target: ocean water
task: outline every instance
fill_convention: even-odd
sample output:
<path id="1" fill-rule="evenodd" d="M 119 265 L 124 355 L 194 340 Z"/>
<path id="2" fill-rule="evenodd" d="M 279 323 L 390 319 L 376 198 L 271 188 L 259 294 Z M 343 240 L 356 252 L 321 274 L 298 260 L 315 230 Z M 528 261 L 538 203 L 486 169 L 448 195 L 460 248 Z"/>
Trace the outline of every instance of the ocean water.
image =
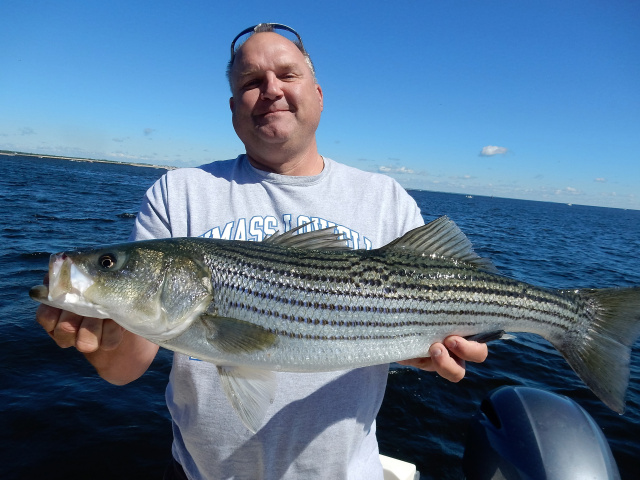
<path id="1" fill-rule="evenodd" d="M 42 282 L 50 252 L 122 241 L 128 236 L 143 193 L 165 170 L 124 165 L 17 156 L 0 156 L 3 174 L 0 178 L 1 248 L 0 263 L 0 479 L 145 479 L 160 478 L 170 455 L 171 429 L 163 397 L 172 355 L 163 350 L 146 375 L 129 386 L 115 387 L 103 382 L 75 349 L 59 349 L 34 321 L 36 304 L 28 298 L 28 288 Z M 424 479 L 463 479 L 460 463 L 469 420 L 487 393 L 502 385 L 527 385 L 566 395 L 577 401 L 592 415 L 607 437 L 624 480 L 636 478 L 640 467 L 640 343 L 636 343 L 633 352 L 626 412 L 622 417 L 606 408 L 581 382 L 549 343 L 533 335 L 519 334 L 515 340 L 491 343 L 489 359 L 481 365 L 469 365 L 466 379 L 455 385 L 433 374 L 396 366 L 390 370 L 388 390 L 377 422 L 381 453 L 416 463 Z M 479 254 L 490 257 L 503 274 L 551 288 L 623 286 L 640 285 L 640 212 L 614 209 L 415 191 L 411 191 L 427 221 L 446 213 L 467 233 Z"/>

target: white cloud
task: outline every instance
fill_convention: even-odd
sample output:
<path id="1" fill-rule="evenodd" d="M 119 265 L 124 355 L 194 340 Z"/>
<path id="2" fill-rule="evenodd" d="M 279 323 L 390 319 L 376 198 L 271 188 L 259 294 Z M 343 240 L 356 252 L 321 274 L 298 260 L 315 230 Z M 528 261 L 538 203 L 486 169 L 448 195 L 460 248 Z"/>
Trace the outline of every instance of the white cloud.
<path id="1" fill-rule="evenodd" d="M 407 174 L 411 174 L 415 173 L 415 171 L 404 166 L 399 167 L 379 166 L 379 171 L 383 173 L 392 173 Z"/>
<path id="2" fill-rule="evenodd" d="M 466 175 L 456 176 L 450 176 L 449 178 L 452 180 L 465 180 L 476 179 L 477 177 L 467 174 Z"/>
<path id="3" fill-rule="evenodd" d="M 31 127 L 23 127 L 20 131 L 20 135 L 24 135 L 22 136 L 28 135 L 32 135 L 36 133 Z"/>
<path id="4" fill-rule="evenodd" d="M 556 190 L 555 194 L 558 195 L 564 195 L 568 194 L 573 195 L 582 195 L 581 191 L 575 188 L 568 186 L 563 189 L 560 189 Z"/>
<path id="5" fill-rule="evenodd" d="M 144 135 L 147 136 L 151 135 L 154 131 L 155 133 L 155 129 L 151 128 L 145 128 L 143 131 Z"/>
<path id="6" fill-rule="evenodd" d="M 597 178 L 593 181 L 600 183 L 605 183 L 608 181 L 604 178 L 600 177 L 601 178 Z"/>
<path id="7" fill-rule="evenodd" d="M 490 145 L 488 146 L 483 147 L 480 153 L 481 156 L 491 156 L 499 154 L 506 154 L 508 151 L 507 147 L 493 146 Z"/>

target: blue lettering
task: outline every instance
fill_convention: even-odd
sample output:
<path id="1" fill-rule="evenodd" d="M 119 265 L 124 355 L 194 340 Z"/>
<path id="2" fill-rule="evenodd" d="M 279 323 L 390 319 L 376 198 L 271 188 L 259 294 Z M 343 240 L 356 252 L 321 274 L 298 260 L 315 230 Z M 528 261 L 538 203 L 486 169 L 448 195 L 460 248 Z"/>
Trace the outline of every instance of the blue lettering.
<path id="1" fill-rule="evenodd" d="M 263 217 L 251 217 L 249 224 L 249 234 L 253 240 L 260 242 L 264 239 L 264 221 Z"/>
<path id="2" fill-rule="evenodd" d="M 359 233 L 353 230 L 351 230 L 351 241 L 354 249 L 358 249 L 359 247 Z"/>
<path id="3" fill-rule="evenodd" d="M 221 227 L 215 227 L 199 236 L 207 238 L 248 241 L 263 241 L 265 237 L 273 235 L 279 231 L 279 223 L 277 218 L 273 216 L 255 216 L 250 218 L 247 226 L 247 219 L 243 218 L 227 223 L 221 231 Z M 335 227 L 335 231 L 346 239 L 350 248 L 357 249 L 363 247 L 367 250 L 372 250 L 372 241 L 358 232 L 320 217 L 315 217 L 300 215 L 296 217 L 297 226 L 305 226 L 299 233 Z M 285 233 L 292 229 L 292 214 L 283 214 L 282 219 Z"/>
<path id="4" fill-rule="evenodd" d="M 234 222 L 230 222 L 226 224 L 222 233 L 220 231 L 220 227 L 215 227 L 199 236 L 206 238 L 222 239 L 227 240 L 231 239 L 231 234 L 233 227 Z"/>
<path id="5" fill-rule="evenodd" d="M 297 219 L 297 226 L 301 226 L 304 225 L 306 226 L 297 232 L 300 233 L 305 233 L 309 231 L 313 231 L 314 229 L 312 225 L 312 221 L 310 217 L 302 215 L 300 215 Z"/>
<path id="6" fill-rule="evenodd" d="M 284 232 L 288 232 L 292 228 L 291 223 L 291 218 L 292 218 L 291 214 L 284 214 L 283 216 L 284 228 Z"/>
<path id="7" fill-rule="evenodd" d="M 335 228 L 337 233 L 341 234 L 344 239 L 347 239 L 349 247 L 353 249 L 353 248 L 357 248 L 357 245 L 354 245 L 353 242 L 351 235 L 351 230 L 341 225 L 339 225 Z"/>
<path id="8" fill-rule="evenodd" d="M 238 220 L 235 234 L 234 239 L 235 240 L 246 241 L 247 239 L 246 224 L 246 219 L 242 218 Z"/>
<path id="9" fill-rule="evenodd" d="M 264 231 L 265 235 L 274 235 L 278 230 L 278 221 L 275 217 L 271 216 L 266 216 L 264 223 Z M 285 223 L 285 232 L 287 229 Z M 290 220 L 290 214 L 289 216 L 289 222 Z M 290 223 L 289 228 L 290 230 Z"/>

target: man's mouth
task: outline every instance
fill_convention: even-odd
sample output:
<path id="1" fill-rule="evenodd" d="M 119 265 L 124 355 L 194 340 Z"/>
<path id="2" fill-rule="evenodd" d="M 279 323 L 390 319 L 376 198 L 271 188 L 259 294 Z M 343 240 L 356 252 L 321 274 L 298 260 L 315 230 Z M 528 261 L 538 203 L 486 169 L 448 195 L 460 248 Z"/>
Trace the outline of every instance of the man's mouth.
<path id="1" fill-rule="evenodd" d="M 257 117 L 263 117 L 271 115 L 275 115 L 285 113 L 291 113 L 293 109 L 292 109 L 290 105 L 276 102 L 271 104 L 262 104 L 254 111 L 258 112 L 254 115 Z"/>
<path id="2" fill-rule="evenodd" d="M 278 109 L 274 110 L 270 110 L 261 114 L 257 116 L 264 117 L 272 116 L 284 113 L 288 113 L 291 111 L 288 109 Z"/>

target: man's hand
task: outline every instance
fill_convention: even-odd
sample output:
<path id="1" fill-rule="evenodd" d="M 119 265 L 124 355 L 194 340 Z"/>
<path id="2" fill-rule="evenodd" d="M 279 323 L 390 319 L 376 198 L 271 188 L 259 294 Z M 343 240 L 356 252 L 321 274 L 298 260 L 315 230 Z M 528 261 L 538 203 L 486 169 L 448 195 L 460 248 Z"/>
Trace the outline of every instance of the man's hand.
<path id="1" fill-rule="evenodd" d="M 452 382 L 459 382 L 465 376 L 465 362 L 468 361 L 476 363 L 480 363 L 484 361 L 488 354 L 487 344 L 475 342 L 471 342 L 459 336 L 450 336 L 445 339 L 443 343 L 436 343 L 432 345 L 429 350 L 430 357 L 419 358 L 396 362 L 404 365 L 413 366 L 426 371 L 434 371 L 444 378 Z"/>
<path id="2" fill-rule="evenodd" d="M 116 349 L 122 341 L 124 329 L 111 320 L 80 316 L 73 313 L 45 305 L 40 305 L 36 312 L 36 320 L 61 348 L 75 347 L 79 351 L 86 354 L 95 352 L 100 349 L 107 351 Z"/>
<path id="3" fill-rule="evenodd" d="M 130 382 L 140 377 L 147 369 L 155 357 L 159 346 L 145 339 L 127 331 L 110 319 L 101 319 L 89 317 L 83 317 L 67 311 L 44 305 L 39 305 L 36 314 L 36 320 L 61 348 L 75 347 L 79 351 L 84 354 L 88 361 L 94 366 L 101 377 L 113 384 L 122 385 Z"/>
<path id="4" fill-rule="evenodd" d="M 99 351 L 111 351 L 117 349 L 123 339 L 124 329 L 110 319 L 101 319 L 90 317 L 83 317 L 68 311 L 41 304 L 36 311 L 36 320 L 56 343 L 61 348 L 75 347 L 80 353 L 89 354 Z M 49 285 L 49 275 L 45 274 L 43 285 Z"/>

